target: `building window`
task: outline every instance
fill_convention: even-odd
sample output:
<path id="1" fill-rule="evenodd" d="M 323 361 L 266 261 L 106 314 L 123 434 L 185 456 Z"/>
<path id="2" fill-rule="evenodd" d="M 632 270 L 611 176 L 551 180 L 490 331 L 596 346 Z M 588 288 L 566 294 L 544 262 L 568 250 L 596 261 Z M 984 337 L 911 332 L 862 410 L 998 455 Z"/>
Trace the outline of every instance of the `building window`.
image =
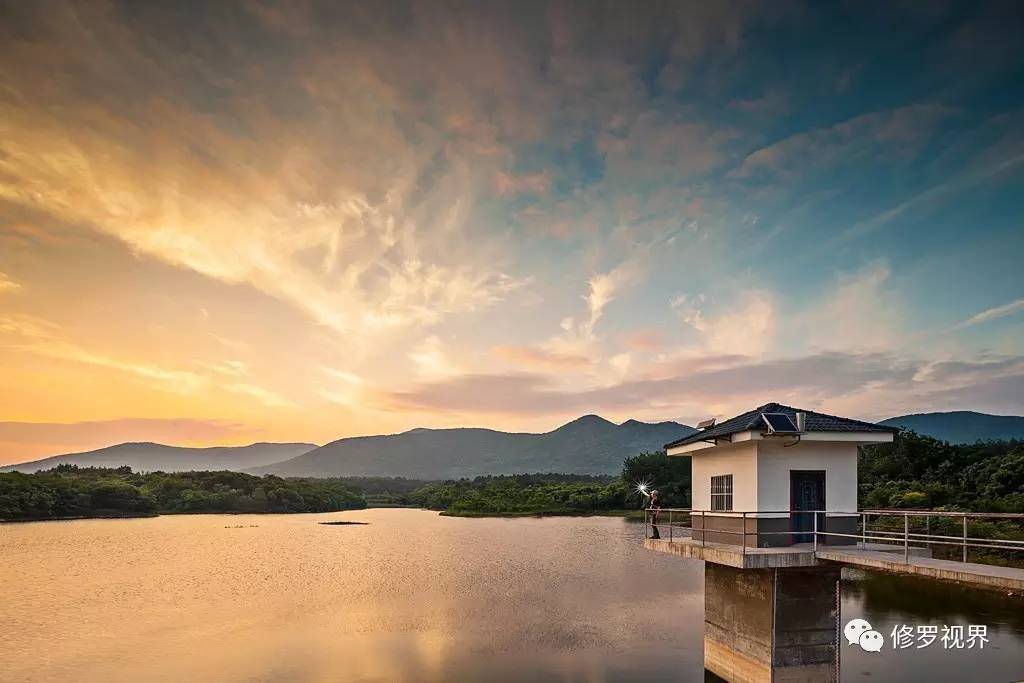
<path id="1" fill-rule="evenodd" d="M 729 475 L 711 476 L 711 511 L 731 511 L 733 508 L 733 475 Z"/>

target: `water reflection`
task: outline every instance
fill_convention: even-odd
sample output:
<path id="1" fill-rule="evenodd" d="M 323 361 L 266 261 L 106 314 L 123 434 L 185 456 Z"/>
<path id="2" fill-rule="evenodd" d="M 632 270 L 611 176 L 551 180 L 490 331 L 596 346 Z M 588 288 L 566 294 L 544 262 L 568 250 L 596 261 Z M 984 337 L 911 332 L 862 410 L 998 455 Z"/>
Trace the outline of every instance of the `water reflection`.
<path id="1" fill-rule="evenodd" d="M 907 681 L 1019 681 L 1024 679 L 1024 599 L 997 592 L 967 588 L 920 578 L 845 569 L 843 573 L 842 618 L 844 622 L 857 617 L 866 619 L 887 638 L 885 649 L 880 653 L 866 653 L 854 646 L 842 645 L 842 680 L 851 681 L 874 675 L 880 680 Z M 983 650 L 945 649 L 939 640 L 922 650 L 914 646 L 907 649 L 891 650 L 893 627 L 927 625 L 944 626 L 962 625 L 966 628 L 970 623 L 987 625 L 990 641 Z"/>
<path id="2" fill-rule="evenodd" d="M 267 516 L 174 516 L 136 520 L 101 520 L 0 526 L 1 640 L 0 680 L 7 681 L 545 681 L 695 681 L 703 679 L 703 564 L 642 550 L 641 528 L 616 518 L 456 519 L 416 510 L 369 510 L 331 515 Z M 867 580 L 848 582 L 844 619 L 859 611 L 891 616 L 904 614 L 902 605 Z M 1003 672 L 1024 659 L 1018 620 L 989 657 L 984 664 Z M 852 656 L 843 679 L 858 680 L 865 674 L 892 681 L 880 659 L 857 664 Z M 368 521 L 369 526 L 322 526 L 314 522 L 334 518 Z M 987 609 L 967 602 L 966 614 Z M 1008 625 L 1005 613 L 988 615 Z M 928 680 L 946 681 L 939 671 Z"/>

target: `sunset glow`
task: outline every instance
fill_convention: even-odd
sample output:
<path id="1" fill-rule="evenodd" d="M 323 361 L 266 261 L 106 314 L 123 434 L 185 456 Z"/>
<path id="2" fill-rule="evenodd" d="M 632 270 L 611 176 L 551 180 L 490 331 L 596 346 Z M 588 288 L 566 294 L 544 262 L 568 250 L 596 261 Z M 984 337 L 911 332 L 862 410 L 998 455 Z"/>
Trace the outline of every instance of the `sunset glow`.
<path id="1" fill-rule="evenodd" d="M 698 421 L 775 400 L 870 420 L 933 409 L 1020 413 L 1024 380 L 1024 117 L 1020 54 L 996 4 L 957 19 L 908 7 L 891 32 L 872 33 L 873 57 L 861 53 L 859 36 L 878 29 L 861 16 L 842 41 L 819 37 L 820 58 L 795 62 L 777 35 L 814 28 L 816 8 L 767 19 L 755 6 L 679 3 L 634 13 L 626 2 L 602 13 L 584 4 L 465 3 L 441 12 L 430 2 L 385 9 L 377 4 L 208 4 L 201 13 L 179 3 L 7 3 L 0 41 L 0 464 L 131 440 L 196 445 L 333 439 L 425 427 L 484 426 L 511 431 L 545 431 L 587 412 L 613 419 Z"/>

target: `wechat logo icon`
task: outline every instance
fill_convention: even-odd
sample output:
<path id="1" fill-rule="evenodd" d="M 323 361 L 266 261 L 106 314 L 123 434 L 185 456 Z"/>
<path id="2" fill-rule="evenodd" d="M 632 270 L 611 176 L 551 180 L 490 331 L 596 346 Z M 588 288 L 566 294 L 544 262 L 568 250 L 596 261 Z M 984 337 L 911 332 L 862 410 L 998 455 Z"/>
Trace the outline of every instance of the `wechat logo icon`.
<path id="1" fill-rule="evenodd" d="M 844 626 L 844 634 L 849 645 L 858 645 L 864 650 L 870 652 L 880 652 L 884 642 L 883 636 L 877 631 L 873 630 L 872 626 L 866 620 L 857 618 L 850 621 Z"/>

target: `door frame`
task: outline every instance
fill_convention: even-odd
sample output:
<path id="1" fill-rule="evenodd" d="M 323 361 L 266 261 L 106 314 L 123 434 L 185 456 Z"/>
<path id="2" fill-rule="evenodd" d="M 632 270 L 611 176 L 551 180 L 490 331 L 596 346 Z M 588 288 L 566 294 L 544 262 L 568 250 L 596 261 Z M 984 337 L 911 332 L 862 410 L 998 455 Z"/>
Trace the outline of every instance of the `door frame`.
<path id="1" fill-rule="evenodd" d="M 799 533 L 791 533 L 790 538 L 791 544 L 813 541 L 813 524 L 810 530 L 798 529 L 794 512 L 798 512 L 796 496 L 797 490 L 793 483 L 800 478 L 813 478 L 816 484 L 816 496 L 818 500 L 817 510 L 827 510 L 826 494 L 827 470 L 821 469 L 810 470 L 804 469 L 790 469 L 790 531 Z M 824 530 L 824 514 L 818 513 L 818 530 Z M 809 539 L 804 538 L 804 534 L 810 535 Z"/>

